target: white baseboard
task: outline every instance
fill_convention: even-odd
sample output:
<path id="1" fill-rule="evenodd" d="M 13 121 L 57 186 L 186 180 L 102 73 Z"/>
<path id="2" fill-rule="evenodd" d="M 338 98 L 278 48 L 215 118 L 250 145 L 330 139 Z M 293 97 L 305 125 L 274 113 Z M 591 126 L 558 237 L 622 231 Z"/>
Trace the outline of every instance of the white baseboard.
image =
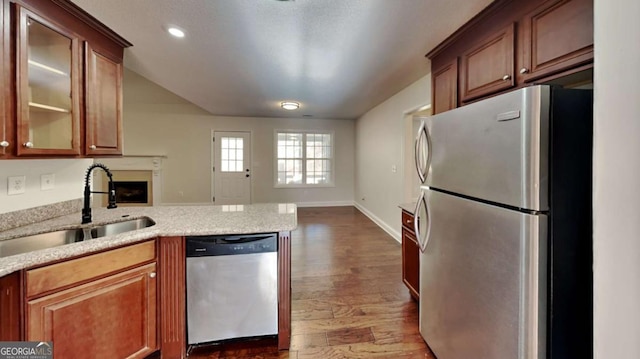
<path id="1" fill-rule="evenodd" d="M 329 201 L 327 202 L 299 202 L 295 203 L 297 207 L 320 207 L 349 206 L 353 206 L 355 202 L 351 201 Z"/>
<path id="2" fill-rule="evenodd" d="M 401 233 L 395 230 L 390 226 L 358 203 L 354 201 L 353 205 L 360 211 L 369 218 L 386 232 L 393 238 L 398 242 L 401 243 Z"/>
<path id="3" fill-rule="evenodd" d="M 297 207 L 323 207 L 346 206 L 353 206 L 355 202 L 351 201 L 329 201 L 327 202 L 301 202 L 295 203 Z M 214 204 L 210 202 L 202 202 L 198 203 L 160 203 L 159 206 L 213 206 Z M 280 202 L 283 203 L 291 203 L 289 202 Z"/>

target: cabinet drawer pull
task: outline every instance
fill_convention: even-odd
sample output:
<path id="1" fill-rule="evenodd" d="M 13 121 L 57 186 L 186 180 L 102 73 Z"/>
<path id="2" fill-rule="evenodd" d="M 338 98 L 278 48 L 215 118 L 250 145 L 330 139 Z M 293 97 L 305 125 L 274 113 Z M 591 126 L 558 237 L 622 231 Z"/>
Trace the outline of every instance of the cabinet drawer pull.
<path id="1" fill-rule="evenodd" d="M 9 142 L 5 140 L 4 140 L 0 142 L 0 147 L 1 147 L 5 148 L 9 146 Z"/>
<path id="2" fill-rule="evenodd" d="M 519 74 L 525 74 L 529 72 L 529 69 L 525 68 L 521 68 L 519 72 L 521 73 Z"/>
<path id="3" fill-rule="evenodd" d="M 156 273 L 155 272 L 152 272 L 148 275 L 152 278 L 155 278 L 156 277 Z"/>
<path id="4" fill-rule="evenodd" d="M 511 76 L 509 75 L 504 75 L 502 79 L 503 81 L 507 81 L 511 79 Z"/>
<path id="5" fill-rule="evenodd" d="M 29 148 L 33 148 L 33 146 L 34 146 L 32 142 L 27 142 L 23 144 L 24 147 Z"/>
<path id="6" fill-rule="evenodd" d="M 92 150 L 94 150 L 98 147 L 95 145 L 91 145 L 88 147 Z"/>

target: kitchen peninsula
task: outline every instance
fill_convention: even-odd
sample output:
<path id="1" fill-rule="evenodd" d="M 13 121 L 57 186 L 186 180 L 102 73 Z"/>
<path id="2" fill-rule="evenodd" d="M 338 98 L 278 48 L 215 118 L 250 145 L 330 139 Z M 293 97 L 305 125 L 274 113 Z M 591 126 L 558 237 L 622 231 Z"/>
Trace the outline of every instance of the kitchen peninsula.
<path id="1" fill-rule="evenodd" d="M 297 227 L 297 210 L 295 204 L 252 204 L 254 205 L 129 207 L 110 209 L 94 209 L 91 226 L 95 226 L 139 218 L 150 218 L 156 225 L 123 233 L 0 258 L 0 340 L 36 340 L 53 341 L 55 353 L 88 349 L 100 356 L 143 358 L 155 353 L 170 358 L 186 356 L 185 275 L 185 236 L 269 233 L 278 233 L 278 349 L 289 349 L 291 324 L 290 247 L 291 231 Z M 0 232 L 0 241 L 47 232 L 80 227 L 81 218 L 79 209 L 74 208 L 73 213 Z M 84 340 L 72 339 L 74 335 L 80 335 Z M 6 220 L 9 216 L 0 214 L 1 219 Z"/>

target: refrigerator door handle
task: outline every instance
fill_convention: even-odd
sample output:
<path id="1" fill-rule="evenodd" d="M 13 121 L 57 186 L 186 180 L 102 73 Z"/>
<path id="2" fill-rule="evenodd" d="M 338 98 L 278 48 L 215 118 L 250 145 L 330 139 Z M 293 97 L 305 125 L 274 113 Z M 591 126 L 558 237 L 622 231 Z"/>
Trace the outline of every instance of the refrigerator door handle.
<path id="1" fill-rule="evenodd" d="M 425 251 L 429 241 L 430 233 L 430 227 L 429 208 L 423 191 L 422 190 L 416 205 L 416 208 L 414 214 L 414 229 L 416 236 L 421 252 Z M 425 215 L 424 219 L 425 223 L 426 231 L 424 238 L 420 232 L 419 219 L 420 209 L 424 204 L 425 210 Z"/>
<path id="2" fill-rule="evenodd" d="M 422 121 L 420 126 L 418 130 L 417 136 L 415 142 L 415 154 L 414 158 L 416 167 L 421 183 L 425 183 L 428 173 L 431 161 L 431 143 L 429 133 L 424 121 Z M 426 159 L 424 154 L 423 137 L 426 142 Z"/>

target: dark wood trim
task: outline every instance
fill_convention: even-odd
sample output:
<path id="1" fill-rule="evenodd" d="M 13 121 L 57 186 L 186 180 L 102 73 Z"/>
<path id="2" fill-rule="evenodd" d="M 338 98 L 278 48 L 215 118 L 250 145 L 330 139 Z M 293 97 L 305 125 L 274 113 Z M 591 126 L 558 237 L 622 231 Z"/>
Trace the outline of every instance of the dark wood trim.
<path id="1" fill-rule="evenodd" d="M 21 341 L 21 336 L 21 302 L 20 272 L 16 272 L 0 278 L 0 341 Z"/>
<path id="2" fill-rule="evenodd" d="M 430 59 L 439 55 L 444 50 L 452 44 L 456 42 L 459 38 L 466 34 L 469 29 L 486 20 L 490 16 L 497 12 L 513 0 L 496 0 L 485 8 L 443 41 L 424 56 Z"/>
<path id="3" fill-rule="evenodd" d="M 186 247 L 184 237 L 162 237 L 159 241 L 158 249 L 159 293 L 159 309 L 158 313 L 159 333 L 159 345 L 162 357 L 167 358 L 186 358 Z"/>
<path id="4" fill-rule="evenodd" d="M 126 40 L 104 24 L 73 3 L 67 0 L 49 0 L 51 1 L 99 32 L 103 35 L 122 47 L 131 47 L 133 44 Z"/>
<path id="5" fill-rule="evenodd" d="M 291 336 L 291 231 L 279 232 L 278 239 L 278 350 L 288 350 L 290 346 Z"/>

